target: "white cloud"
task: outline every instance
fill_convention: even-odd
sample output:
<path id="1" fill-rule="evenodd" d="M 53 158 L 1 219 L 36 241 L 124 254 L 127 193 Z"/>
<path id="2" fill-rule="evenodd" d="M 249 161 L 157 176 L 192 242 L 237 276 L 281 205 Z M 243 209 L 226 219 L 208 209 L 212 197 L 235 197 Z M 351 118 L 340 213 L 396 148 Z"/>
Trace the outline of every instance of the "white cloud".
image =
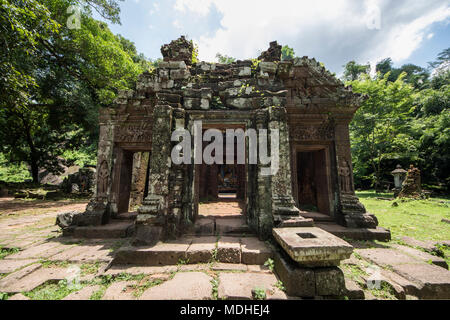
<path id="1" fill-rule="evenodd" d="M 222 14 L 221 27 L 211 36 L 201 36 L 193 39 L 199 44 L 200 59 L 213 61 L 217 52 L 243 59 L 257 56 L 260 50 L 266 50 L 270 41 L 278 40 L 280 44 L 288 44 L 295 49 L 297 56 L 309 55 L 326 62 L 327 66 L 335 70 L 350 59 L 356 59 L 361 62 L 375 62 L 390 56 L 396 63 L 406 59 L 419 47 L 430 32 L 429 27 L 436 22 L 444 21 L 450 17 L 450 6 L 441 0 L 415 1 L 361 0 L 279 0 L 275 2 L 271 0 L 177 0 L 174 7 L 181 14 L 189 12 L 204 17 L 208 15 L 213 5 Z M 375 15 L 379 7 L 379 22 Z"/>

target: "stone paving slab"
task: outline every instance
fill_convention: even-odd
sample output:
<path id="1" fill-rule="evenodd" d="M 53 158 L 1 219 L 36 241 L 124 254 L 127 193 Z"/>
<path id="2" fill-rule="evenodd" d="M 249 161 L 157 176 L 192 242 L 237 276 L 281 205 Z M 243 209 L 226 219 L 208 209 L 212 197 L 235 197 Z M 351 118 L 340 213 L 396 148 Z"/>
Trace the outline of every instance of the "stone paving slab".
<path id="1" fill-rule="evenodd" d="M 202 272 L 185 272 L 183 273 L 177 273 L 174 278 L 156 286 L 150 288 L 144 292 L 140 298 L 140 300 L 209 300 L 212 296 L 212 282 L 213 278 Z"/>
<path id="2" fill-rule="evenodd" d="M 24 292 L 30 291 L 39 286 L 50 280 L 57 281 L 65 279 L 69 275 L 67 269 L 55 268 L 40 268 L 23 277 L 19 280 L 14 282 L 10 281 L 5 285 L 3 285 L 3 280 L 6 280 L 6 278 L 1 281 L 0 286 L 0 291 L 9 293 Z"/>
<path id="3" fill-rule="evenodd" d="M 249 300 L 253 298 L 252 290 L 257 289 L 264 289 L 266 292 L 266 297 L 269 298 L 275 294 L 280 298 L 278 290 L 275 286 L 278 280 L 274 274 L 241 273 L 219 273 L 219 283 L 218 292 L 219 298 L 234 300 Z"/>
<path id="4" fill-rule="evenodd" d="M 5 259 L 10 260 L 26 259 L 35 258 L 44 258 L 42 259 L 48 258 L 64 250 L 64 247 L 60 244 L 56 242 L 47 242 L 33 246 L 15 254 L 7 256 Z"/>
<path id="5" fill-rule="evenodd" d="M 199 235 L 208 235 L 212 236 L 214 235 L 215 227 L 215 222 L 213 218 L 199 218 L 195 223 L 195 233 Z"/>
<path id="6" fill-rule="evenodd" d="M 121 281 L 119 282 L 114 282 L 106 289 L 105 293 L 102 298 L 102 300 L 136 300 L 136 298 L 133 294 L 133 290 L 132 287 L 137 284 L 135 281 Z"/>
<path id="7" fill-rule="evenodd" d="M 3 259 L 5 260 L 0 260 L 0 274 L 5 274 L 10 273 L 14 271 L 30 264 L 34 263 L 38 261 L 37 259 L 16 260 L 9 260 Z"/>
<path id="8" fill-rule="evenodd" d="M 221 262 L 228 263 L 237 263 L 237 264 L 241 263 L 241 251 L 240 238 L 236 237 L 221 237 L 218 242 L 217 249 L 217 260 Z"/>
<path id="9" fill-rule="evenodd" d="M 365 298 L 364 291 L 360 288 L 356 282 L 348 278 L 345 278 L 345 291 L 344 295 L 346 296 L 351 300 L 362 300 Z"/>
<path id="10" fill-rule="evenodd" d="M 415 283 L 408 280 L 392 271 L 384 269 L 381 269 L 381 274 L 384 278 L 396 283 L 402 287 L 406 294 L 407 295 L 418 296 L 421 288 L 421 286 Z"/>
<path id="11" fill-rule="evenodd" d="M 411 281 L 419 284 L 421 288 L 418 294 L 421 299 L 450 299 L 450 271 L 444 269 L 433 265 L 425 264 L 402 264 L 393 266 L 393 271 Z"/>
<path id="12" fill-rule="evenodd" d="M 395 244 L 391 244 L 392 247 L 427 263 L 430 261 L 435 265 L 439 266 L 443 268 L 448 269 L 448 266 L 445 260 L 445 259 L 442 258 L 417 249 L 405 246 Z"/>
<path id="13" fill-rule="evenodd" d="M 111 251 L 112 246 L 109 244 L 101 244 L 97 245 L 91 246 L 86 246 L 80 245 L 85 248 L 81 253 L 73 256 L 67 260 L 73 263 L 85 263 L 106 262 L 110 262 L 113 258 L 113 254 Z"/>
<path id="14" fill-rule="evenodd" d="M 245 237 L 241 239 L 241 246 L 242 254 L 241 259 L 243 264 L 259 265 L 263 265 L 268 259 L 273 257 L 272 250 L 262 241 L 254 237 Z"/>
<path id="15" fill-rule="evenodd" d="M 78 291 L 70 294 L 61 300 L 89 300 L 92 295 L 93 294 L 100 289 L 100 286 L 99 285 L 95 285 L 93 286 L 89 286 L 85 287 Z"/>
<path id="16" fill-rule="evenodd" d="M 124 273 L 135 275 L 144 274 L 152 274 L 171 273 L 177 271 L 177 266 L 144 266 L 124 265 L 114 265 L 106 271 L 101 274 L 108 275 L 118 275 Z"/>
<path id="17" fill-rule="evenodd" d="M 0 292 L 7 292 L 4 289 L 14 285 L 16 283 L 31 273 L 41 268 L 43 266 L 40 264 L 33 264 L 11 274 L 0 280 Z"/>
<path id="18" fill-rule="evenodd" d="M 388 266 L 392 267 L 393 265 L 404 264 L 419 264 L 423 262 L 400 251 L 395 249 L 388 249 L 374 248 L 372 249 L 357 249 L 355 250 L 361 257 L 374 263 L 383 266 Z"/>
<path id="19" fill-rule="evenodd" d="M 426 263 L 419 259 L 395 249 L 362 249 L 357 251 L 362 257 L 372 262 L 385 268 L 389 268 L 402 277 L 416 284 L 417 284 L 417 292 L 415 292 L 418 297 L 424 299 L 450 299 L 450 271 L 440 267 Z M 407 294 L 410 293 L 406 290 Z"/>
<path id="20" fill-rule="evenodd" d="M 86 246 L 82 245 L 76 245 L 74 246 L 69 246 L 69 248 L 63 251 L 62 252 L 50 257 L 49 260 L 56 261 L 65 261 L 69 260 L 74 257 L 85 252 L 86 250 Z"/>

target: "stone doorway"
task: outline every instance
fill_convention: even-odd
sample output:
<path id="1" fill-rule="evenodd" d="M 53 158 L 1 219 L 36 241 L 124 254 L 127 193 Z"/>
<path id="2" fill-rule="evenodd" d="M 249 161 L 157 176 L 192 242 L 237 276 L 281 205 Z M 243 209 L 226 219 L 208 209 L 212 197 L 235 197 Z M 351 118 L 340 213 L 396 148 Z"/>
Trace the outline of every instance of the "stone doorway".
<path id="1" fill-rule="evenodd" d="M 319 213 L 328 216 L 332 216 L 331 204 L 332 198 L 332 194 L 330 186 L 330 165 L 328 147 L 311 146 L 306 147 L 297 147 L 295 157 L 295 177 L 296 179 L 295 192 L 297 204 L 300 210 L 315 213 Z"/>
<path id="2" fill-rule="evenodd" d="M 143 200 L 147 194 L 148 188 L 148 176 L 150 152 L 139 152 L 128 150 L 122 150 L 117 161 L 119 168 L 113 188 L 117 189 L 117 209 L 116 213 L 118 215 L 130 212 L 136 212 L 137 208 L 142 204 Z"/>
<path id="3" fill-rule="evenodd" d="M 205 165 L 207 164 L 196 165 L 196 184 L 198 188 L 198 215 L 212 217 L 243 217 L 245 213 L 246 179 L 246 164 L 238 164 L 237 157 L 238 151 L 236 138 L 233 145 L 234 149 L 234 164 L 227 164 L 226 160 L 228 152 L 225 132 L 227 128 L 219 127 L 223 134 L 223 164 L 219 164 Z M 204 142 L 203 149 L 209 144 Z M 232 129 L 237 129 L 233 125 Z"/>

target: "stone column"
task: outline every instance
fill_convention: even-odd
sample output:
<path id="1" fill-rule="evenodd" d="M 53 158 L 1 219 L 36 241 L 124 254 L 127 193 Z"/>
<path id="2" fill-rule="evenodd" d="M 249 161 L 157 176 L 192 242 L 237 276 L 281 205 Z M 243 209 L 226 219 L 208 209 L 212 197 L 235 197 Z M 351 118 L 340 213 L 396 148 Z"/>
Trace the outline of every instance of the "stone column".
<path id="1" fill-rule="evenodd" d="M 337 157 L 336 161 L 337 165 L 340 199 L 339 204 L 340 212 L 342 216 L 339 222 L 350 228 L 375 228 L 378 224 L 377 218 L 374 215 L 367 213 L 366 209 L 356 196 L 354 186 L 353 172 L 350 141 L 349 126 L 348 122 L 341 122 L 336 125 L 335 137 L 336 135 L 336 153 Z"/>
<path id="2" fill-rule="evenodd" d="M 136 245 L 150 245 L 155 243 L 166 236 L 167 223 L 169 187 L 169 177 L 171 166 L 171 147 L 172 117 L 173 109 L 167 105 L 157 105 L 154 110 L 153 116 L 152 143 L 152 150 L 150 162 L 149 185 L 148 195 L 143 202 L 143 205 L 138 209 L 136 236 L 134 243 Z"/>
<path id="3" fill-rule="evenodd" d="M 299 213 L 299 209 L 295 206 L 295 201 L 292 194 L 290 149 L 289 134 L 286 111 L 285 107 L 271 107 L 269 110 L 269 126 L 270 132 L 277 129 L 279 133 L 279 167 L 277 172 L 271 176 L 271 184 L 272 206 L 273 217 L 276 225 L 280 227 L 289 226 L 312 226 L 312 220 L 301 217 Z"/>
<path id="4" fill-rule="evenodd" d="M 256 171 L 257 179 L 257 199 L 255 203 L 257 217 L 257 221 L 258 233 L 261 239 L 266 239 L 270 237 L 272 232 L 273 224 L 272 208 L 271 197 L 271 180 L 270 176 L 262 175 L 261 171 L 262 165 L 258 159 L 257 173 Z M 259 130 L 263 129 L 267 129 L 268 125 L 268 113 L 267 109 L 257 110 L 256 117 L 256 129 L 259 137 L 260 135 Z"/>

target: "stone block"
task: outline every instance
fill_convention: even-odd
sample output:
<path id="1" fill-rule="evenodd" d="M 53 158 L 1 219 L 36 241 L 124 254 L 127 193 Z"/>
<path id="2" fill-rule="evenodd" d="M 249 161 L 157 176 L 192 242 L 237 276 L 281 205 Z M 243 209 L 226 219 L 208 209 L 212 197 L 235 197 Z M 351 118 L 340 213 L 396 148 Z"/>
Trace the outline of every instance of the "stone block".
<path id="1" fill-rule="evenodd" d="M 241 256 L 240 239 L 236 237 L 220 237 L 217 248 L 217 260 L 221 262 L 228 263 L 237 263 L 237 264 L 241 263 Z"/>
<path id="2" fill-rule="evenodd" d="M 316 294 L 320 296 L 342 296 L 345 292 L 345 282 L 344 275 L 341 269 L 334 267 L 329 268 L 317 268 L 314 270 L 315 274 L 316 288 Z"/>
<path id="3" fill-rule="evenodd" d="M 252 109 L 253 107 L 253 99 L 251 98 L 231 98 L 226 100 L 227 103 L 230 107 L 238 109 Z"/>
<path id="4" fill-rule="evenodd" d="M 186 252 L 192 240 L 182 239 L 164 243 L 159 243 L 153 246 L 130 247 L 124 247 L 118 250 L 112 264 L 132 264 L 152 266 L 171 265 L 176 265 L 182 260 L 186 260 Z"/>
<path id="5" fill-rule="evenodd" d="M 316 296 L 315 274 L 313 269 L 300 267 L 292 263 L 278 253 L 275 253 L 274 257 L 275 269 L 276 273 L 282 282 L 286 289 L 286 293 L 290 296 L 307 297 L 312 297 Z"/>
<path id="6" fill-rule="evenodd" d="M 186 63 L 183 61 L 169 61 L 168 64 L 168 68 L 173 69 L 187 69 Z"/>
<path id="7" fill-rule="evenodd" d="M 270 258 L 272 258 L 272 250 L 262 241 L 256 238 L 252 237 L 243 237 L 241 240 L 241 246 L 242 254 L 241 258 L 243 263 L 249 265 L 262 265 Z"/>
<path id="8" fill-rule="evenodd" d="M 345 290 L 343 294 L 343 295 L 347 297 L 351 300 L 364 300 L 365 296 L 364 294 L 364 290 L 359 287 L 357 283 L 356 284 L 353 280 L 346 278 L 345 279 Z"/>
<path id="9" fill-rule="evenodd" d="M 170 70 L 170 78 L 174 80 L 182 80 L 187 79 L 190 77 L 190 73 L 188 69 L 172 69 L 174 70 Z"/>
<path id="10" fill-rule="evenodd" d="M 301 265 L 310 267 L 313 266 L 335 266 L 339 265 L 340 261 L 349 258 L 353 250 L 352 246 L 343 240 L 321 229 L 312 227 L 305 227 L 303 228 L 276 228 L 272 230 L 274 236 L 276 240 L 288 254 L 292 259 Z"/>
<path id="11" fill-rule="evenodd" d="M 277 64 L 273 62 L 260 62 L 259 65 L 261 71 L 265 73 L 274 74 L 277 72 Z"/>
<path id="12" fill-rule="evenodd" d="M 197 237 L 199 238 L 194 238 L 186 253 L 186 258 L 190 264 L 207 263 L 211 261 L 213 257 L 213 253 L 216 248 L 216 243 L 217 239 L 214 237 Z"/>

